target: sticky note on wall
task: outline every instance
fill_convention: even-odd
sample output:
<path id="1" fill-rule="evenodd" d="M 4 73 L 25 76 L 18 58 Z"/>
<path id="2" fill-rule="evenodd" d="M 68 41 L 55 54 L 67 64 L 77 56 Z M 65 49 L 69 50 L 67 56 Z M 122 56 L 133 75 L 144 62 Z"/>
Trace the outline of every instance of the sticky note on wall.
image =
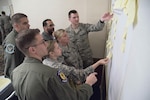
<path id="1" fill-rule="evenodd" d="M 110 59 L 112 58 L 112 52 L 109 51 L 108 55 L 106 57 Z"/>

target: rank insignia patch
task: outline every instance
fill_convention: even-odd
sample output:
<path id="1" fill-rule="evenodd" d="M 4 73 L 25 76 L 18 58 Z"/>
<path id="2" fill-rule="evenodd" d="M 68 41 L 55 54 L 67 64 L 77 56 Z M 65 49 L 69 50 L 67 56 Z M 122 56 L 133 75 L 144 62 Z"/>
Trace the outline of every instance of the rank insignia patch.
<path id="1" fill-rule="evenodd" d="M 60 78 L 62 82 L 67 82 L 67 78 L 62 71 L 58 71 L 58 75 Z"/>
<path id="2" fill-rule="evenodd" d="M 14 45 L 12 44 L 7 44 L 5 51 L 10 54 L 13 54 L 14 52 Z"/>

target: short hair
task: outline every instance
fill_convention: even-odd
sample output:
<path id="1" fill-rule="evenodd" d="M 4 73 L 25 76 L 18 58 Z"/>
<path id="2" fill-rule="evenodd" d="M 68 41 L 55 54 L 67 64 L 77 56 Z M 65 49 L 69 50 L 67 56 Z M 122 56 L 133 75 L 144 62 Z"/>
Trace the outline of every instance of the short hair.
<path id="1" fill-rule="evenodd" d="M 63 33 L 64 35 L 65 30 L 63 29 L 59 29 L 53 33 L 57 41 L 58 39 L 58 38 L 62 37 Z"/>
<path id="2" fill-rule="evenodd" d="M 46 26 L 47 26 L 47 21 L 53 21 L 51 19 L 47 19 L 43 21 L 43 27 Z"/>
<path id="3" fill-rule="evenodd" d="M 21 52 L 25 55 L 27 54 L 28 50 L 29 47 L 35 43 L 36 39 L 37 38 L 35 38 L 37 34 L 40 34 L 40 30 L 38 29 L 27 29 L 25 30 L 24 30 L 20 32 L 19 33 L 16 38 L 16 40 L 15 38 L 16 45 Z"/>
<path id="4" fill-rule="evenodd" d="M 79 13 L 75 10 L 70 10 L 68 14 L 69 19 L 71 17 L 69 16 L 73 13 L 74 14 Z"/>
<path id="5" fill-rule="evenodd" d="M 17 13 L 13 15 L 11 20 L 12 24 L 16 23 L 20 23 L 20 19 L 26 17 L 27 19 L 27 15 L 26 15 L 22 13 Z"/>
<path id="6" fill-rule="evenodd" d="M 53 52 L 55 47 L 54 46 L 55 42 L 56 43 L 58 42 L 55 40 L 48 40 L 47 42 L 48 44 L 48 48 L 47 46 L 48 53 L 51 52 Z"/>
<path id="7" fill-rule="evenodd" d="M 5 15 L 5 11 L 2 11 L 1 14 L 4 15 Z"/>

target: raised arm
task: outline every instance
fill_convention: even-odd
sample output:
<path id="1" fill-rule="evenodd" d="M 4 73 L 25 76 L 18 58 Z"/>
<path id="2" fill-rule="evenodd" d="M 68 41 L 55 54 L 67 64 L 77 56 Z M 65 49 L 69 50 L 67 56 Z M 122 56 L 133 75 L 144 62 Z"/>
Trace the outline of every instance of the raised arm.
<path id="1" fill-rule="evenodd" d="M 101 59 L 97 61 L 97 62 L 92 65 L 92 68 L 95 69 L 100 65 L 104 65 L 108 63 L 109 59 L 107 58 L 103 58 L 105 59 Z"/>

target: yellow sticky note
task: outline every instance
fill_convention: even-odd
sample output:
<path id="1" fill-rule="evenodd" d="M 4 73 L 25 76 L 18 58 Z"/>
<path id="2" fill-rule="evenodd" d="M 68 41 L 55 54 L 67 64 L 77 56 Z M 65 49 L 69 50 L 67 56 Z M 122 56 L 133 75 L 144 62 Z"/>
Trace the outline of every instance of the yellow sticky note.
<path id="1" fill-rule="evenodd" d="M 110 20 L 109 22 L 108 20 L 108 25 L 111 26 L 112 24 L 112 20 Z"/>
<path id="2" fill-rule="evenodd" d="M 123 54 L 125 52 L 125 48 L 126 44 L 124 40 L 121 46 L 121 50 Z"/>
<path id="3" fill-rule="evenodd" d="M 126 5 L 126 9 L 127 11 L 126 12 L 128 17 L 127 26 L 129 26 L 129 25 L 134 23 L 136 16 L 137 10 L 138 6 L 137 8 L 138 5 L 137 4 L 138 0 L 128 0 L 127 4 Z M 132 9 L 132 10 L 131 11 L 131 9 Z"/>
<path id="4" fill-rule="evenodd" d="M 122 37 L 122 38 L 126 40 L 127 35 L 127 31 L 126 33 L 125 31 Z"/>
<path id="5" fill-rule="evenodd" d="M 112 57 L 112 53 L 110 51 L 107 56 L 107 58 L 111 59 Z"/>
<path id="6" fill-rule="evenodd" d="M 109 49 L 113 48 L 113 46 L 112 41 L 109 47 Z"/>
<path id="7" fill-rule="evenodd" d="M 127 4 L 128 0 L 123 0 L 122 4 L 121 5 L 122 8 L 125 8 Z"/>
<path id="8" fill-rule="evenodd" d="M 113 38 L 115 41 L 116 36 L 116 32 L 114 35 L 113 33 Z"/>
<path id="9" fill-rule="evenodd" d="M 111 41 L 109 41 L 106 46 L 107 49 L 111 49 L 113 46 Z"/>
<path id="10" fill-rule="evenodd" d="M 106 48 L 109 49 L 109 47 L 111 44 L 110 40 L 106 45 Z"/>
<path id="11" fill-rule="evenodd" d="M 128 15 L 128 12 L 126 8 L 123 9 L 123 10 L 126 15 Z"/>
<path id="12" fill-rule="evenodd" d="M 116 0 L 114 5 L 114 9 L 121 9 L 122 5 L 121 7 L 122 4 L 122 0 Z"/>

